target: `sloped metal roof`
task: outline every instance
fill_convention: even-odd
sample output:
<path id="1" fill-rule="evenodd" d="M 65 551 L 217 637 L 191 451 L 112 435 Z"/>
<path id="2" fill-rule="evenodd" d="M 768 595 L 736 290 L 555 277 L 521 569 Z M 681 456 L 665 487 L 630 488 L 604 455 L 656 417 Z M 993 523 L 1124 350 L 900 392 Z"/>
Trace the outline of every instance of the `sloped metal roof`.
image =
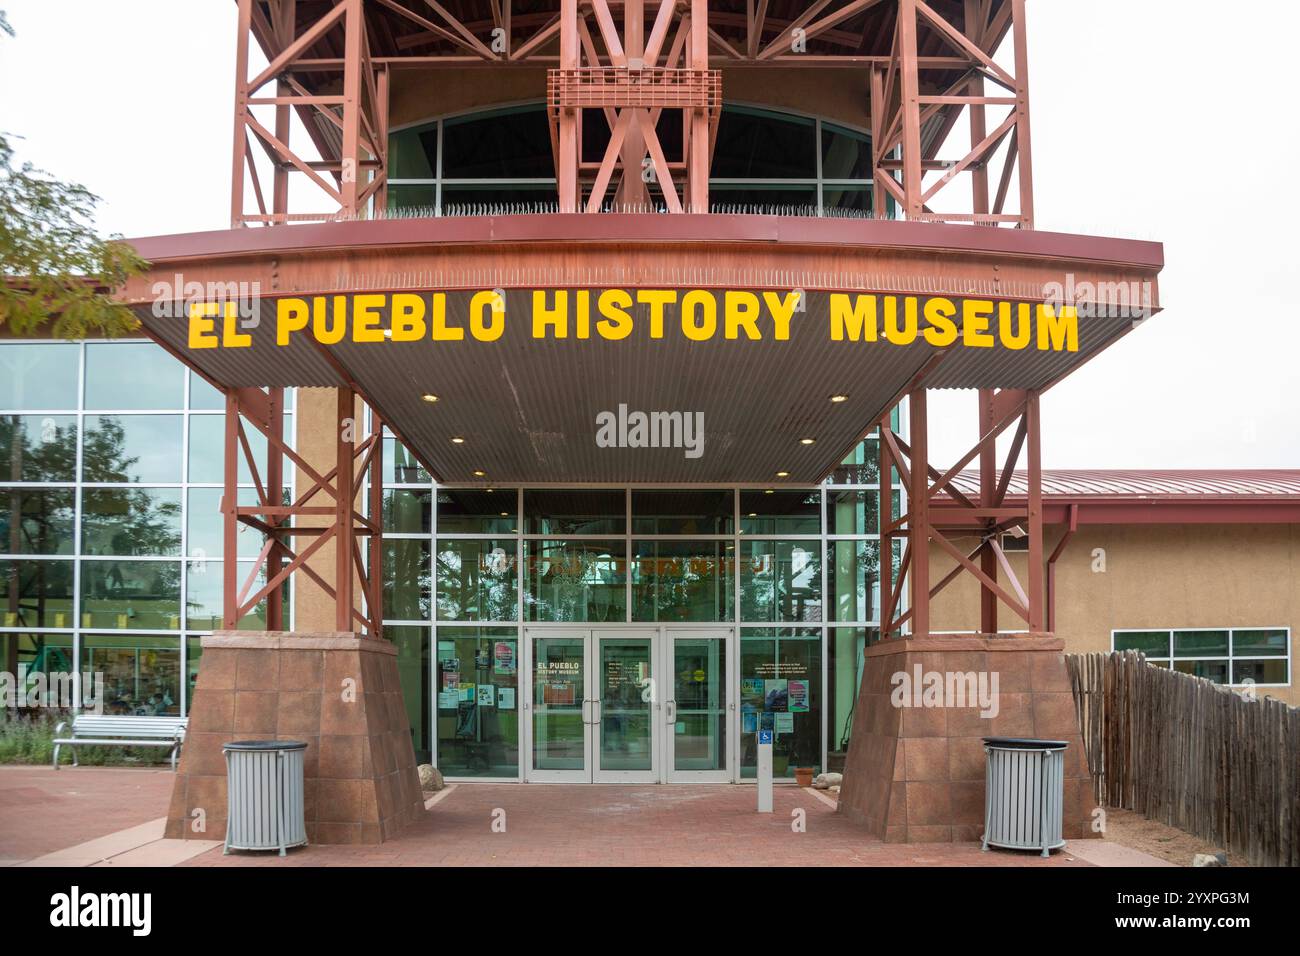
<path id="1" fill-rule="evenodd" d="M 1043 472 L 1042 487 L 1044 496 L 1050 499 L 1069 499 L 1090 500 L 1193 499 L 1218 501 L 1239 499 L 1256 500 L 1263 498 L 1300 501 L 1300 469 L 1223 470 L 1217 469 L 1191 470 L 1047 470 Z M 961 473 L 954 483 L 964 493 L 977 495 L 979 490 L 979 473 L 969 469 Z M 1026 472 L 1016 471 L 1008 487 L 1008 494 L 1014 497 L 1026 494 Z"/>

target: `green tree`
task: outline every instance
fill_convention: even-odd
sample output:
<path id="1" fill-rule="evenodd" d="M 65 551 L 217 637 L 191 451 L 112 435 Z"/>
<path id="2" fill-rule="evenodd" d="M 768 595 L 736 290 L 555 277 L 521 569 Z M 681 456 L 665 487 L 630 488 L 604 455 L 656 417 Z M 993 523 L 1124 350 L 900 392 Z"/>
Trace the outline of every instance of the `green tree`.
<path id="1" fill-rule="evenodd" d="M 121 237 L 103 238 L 95 231 L 93 213 L 100 199 L 81 185 L 63 183 L 28 163 L 14 166 L 14 152 L 6 135 L 0 132 L 0 329 L 23 336 L 52 323 L 51 332 L 68 339 L 97 335 L 113 336 L 136 329 L 139 323 L 128 307 L 114 299 L 112 294 L 128 279 L 144 270 L 147 265 Z M 0 10 L 0 35 L 15 36 L 4 10 Z"/>

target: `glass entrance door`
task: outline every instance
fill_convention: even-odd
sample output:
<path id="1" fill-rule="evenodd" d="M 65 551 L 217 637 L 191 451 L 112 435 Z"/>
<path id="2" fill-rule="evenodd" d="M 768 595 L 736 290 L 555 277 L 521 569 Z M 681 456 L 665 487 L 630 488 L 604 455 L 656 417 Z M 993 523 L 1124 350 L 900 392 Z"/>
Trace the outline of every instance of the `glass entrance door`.
<path id="1" fill-rule="evenodd" d="M 731 704 L 727 649 L 728 631 L 668 630 L 665 636 L 665 675 L 664 727 L 666 779 L 670 782 L 727 782 L 731 780 L 731 737 L 728 732 Z"/>
<path id="2" fill-rule="evenodd" d="M 659 771 L 658 703 L 655 692 L 657 639 L 655 630 L 536 630 L 527 631 L 530 654 L 529 708 L 531 740 L 526 778 L 533 782 L 657 782 Z"/>

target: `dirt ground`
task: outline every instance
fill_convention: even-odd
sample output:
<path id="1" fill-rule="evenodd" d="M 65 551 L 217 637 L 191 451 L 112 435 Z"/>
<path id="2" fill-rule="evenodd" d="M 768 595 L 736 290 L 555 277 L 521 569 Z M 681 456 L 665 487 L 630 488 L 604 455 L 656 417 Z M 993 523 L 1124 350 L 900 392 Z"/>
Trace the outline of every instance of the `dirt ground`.
<path id="1" fill-rule="evenodd" d="M 1198 853 L 1215 854 L 1224 850 L 1184 831 L 1150 820 L 1132 811 L 1109 809 L 1107 813 L 1105 839 L 1138 850 L 1180 866 L 1191 866 L 1194 855 Z M 1247 866 L 1244 858 L 1235 858 L 1229 853 L 1228 866 Z"/>

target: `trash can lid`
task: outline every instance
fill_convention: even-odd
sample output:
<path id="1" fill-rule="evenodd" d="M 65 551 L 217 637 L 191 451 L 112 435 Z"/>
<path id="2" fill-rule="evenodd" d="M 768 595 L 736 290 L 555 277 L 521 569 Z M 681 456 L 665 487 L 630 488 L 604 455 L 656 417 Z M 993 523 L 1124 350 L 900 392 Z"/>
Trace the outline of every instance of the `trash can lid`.
<path id="1" fill-rule="evenodd" d="M 983 744 L 993 747 L 1004 749 L 1015 749 L 1034 750 L 1047 749 L 1051 750 L 1064 749 L 1068 746 L 1068 741 L 1025 738 L 1001 737 L 984 737 Z"/>
<path id="2" fill-rule="evenodd" d="M 247 740 L 229 742 L 223 745 L 223 751 L 277 751 L 302 750 L 307 748 L 308 744 L 302 741 L 284 740 Z"/>

